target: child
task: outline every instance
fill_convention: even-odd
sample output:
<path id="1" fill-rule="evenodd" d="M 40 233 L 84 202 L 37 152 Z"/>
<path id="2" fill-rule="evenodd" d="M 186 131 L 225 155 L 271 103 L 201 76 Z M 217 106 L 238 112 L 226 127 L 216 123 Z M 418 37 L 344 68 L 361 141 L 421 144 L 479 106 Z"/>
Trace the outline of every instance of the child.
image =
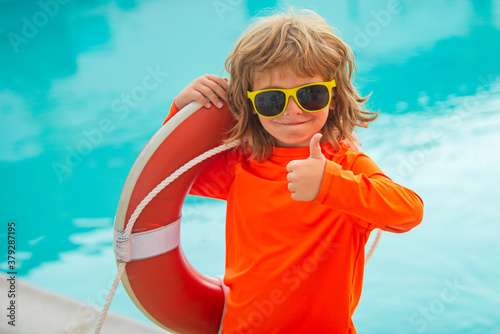
<path id="1" fill-rule="evenodd" d="M 240 147 L 221 156 L 198 177 L 190 194 L 227 200 L 226 245 L 226 266 L 224 282 L 229 288 L 222 333 L 356 333 L 351 318 L 360 298 L 364 268 L 365 246 L 371 231 L 376 228 L 397 233 L 407 232 L 421 222 L 423 214 L 423 202 L 416 194 L 390 180 L 370 158 L 356 149 L 354 130 L 355 126 L 365 126 L 378 116 L 363 109 L 364 98 L 359 96 L 350 80 L 355 69 L 353 56 L 349 47 L 339 39 L 321 17 L 310 11 L 291 12 L 262 18 L 244 33 L 225 62 L 231 81 L 212 75 L 205 75 L 193 81 L 175 99 L 170 116 L 195 99 L 210 107 L 211 102 L 220 108 L 225 100 L 237 121 L 229 140 L 241 139 Z"/>

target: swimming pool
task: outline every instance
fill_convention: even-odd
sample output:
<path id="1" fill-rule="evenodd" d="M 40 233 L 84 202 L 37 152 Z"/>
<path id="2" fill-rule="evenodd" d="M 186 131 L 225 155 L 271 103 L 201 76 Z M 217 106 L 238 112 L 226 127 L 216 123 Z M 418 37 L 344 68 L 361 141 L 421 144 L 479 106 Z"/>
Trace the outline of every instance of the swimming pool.
<path id="1" fill-rule="evenodd" d="M 346 1 L 288 1 L 131 1 L 80 1 L 72 0 L 20 1 L 0 0 L 0 199 L 1 245 L 6 240 L 7 222 L 16 221 L 18 278 L 85 302 L 101 305 L 116 270 L 111 246 L 111 228 L 120 192 L 130 167 L 144 145 L 161 124 L 174 97 L 187 83 L 203 73 L 221 74 L 227 53 L 252 16 L 263 8 L 290 4 L 315 10 L 337 28 L 354 50 L 358 67 L 358 85 L 364 94 L 373 93 L 369 106 L 383 113 L 369 128 L 358 131 L 364 149 L 390 177 L 416 191 L 425 201 L 424 223 L 409 233 L 400 235 L 385 233 L 366 270 L 363 296 L 353 319 L 359 333 L 500 333 L 500 187 L 499 165 L 500 123 L 500 1 L 456 1 L 424 2 L 408 0 Z M 224 267 L 224 203 L 190 198 L 184 212 L 182 244 L 189 260 L 204 274 L 221 275 Z M 121 289 L 110 307 L 116 312 L 143 319 Z M 0 270 L 7 271 L 5 259 L 0 259 Z"/>

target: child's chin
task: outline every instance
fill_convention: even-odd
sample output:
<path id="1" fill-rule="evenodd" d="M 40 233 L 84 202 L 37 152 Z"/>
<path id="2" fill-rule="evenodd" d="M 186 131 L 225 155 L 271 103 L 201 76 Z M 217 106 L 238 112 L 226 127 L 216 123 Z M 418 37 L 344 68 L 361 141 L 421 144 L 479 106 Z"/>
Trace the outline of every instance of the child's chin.
<path id="1" fill-rule="evenodd" d="M 293 140 L 287 139 L 289 140 L 277 140 L 277 146 L 280 147 L 286 147 L 290 148 L 297 147 L 304 147 L 309 146 L 309 144 L 310 140 Z"/>

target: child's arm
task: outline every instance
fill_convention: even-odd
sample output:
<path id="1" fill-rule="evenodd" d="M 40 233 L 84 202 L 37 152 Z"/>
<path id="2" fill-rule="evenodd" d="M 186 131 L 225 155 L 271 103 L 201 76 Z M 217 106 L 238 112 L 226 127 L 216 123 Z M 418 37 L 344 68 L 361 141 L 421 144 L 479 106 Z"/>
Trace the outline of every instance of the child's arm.
<path id="1" fill-rule="evenodd" d="M 360 153 L 345 171 L 341 165 L 326 159 L 322 153 L 319 144 L 321 136 L 317 134 L 311 138 L 310 150 L 311 154 L 308 159 L 291 161 L 287 166 L 289 183 L 288 187 L 294 200 L 305 201 L 315 201 L 350 215 L 361 225 L 366 228 L 371 224 L 379 228 L 393 232 L 406 232 L 421 222 L 423 215 L 423 203 L 420 197 L 412 191 L 395 183 L 383 173 L 380 169 L 370 158 Z"/>
<path id="2" fill-rule="evenodd" d="M 201 103 L 207 108 L 211 108 L 211 103 L 215 104 L 218 109 L 222 107 L 221 99 L 227 102 L 228 79 L 206 74 L 196 79 L 183 89 L 175 99 L 170 108 L 169 113 L 163 124 L 167 123 L 177 112 L 188 104 L 193 101 L 197 101 Z M 234 165 L 235 154 L 224 154 L 213 162 L 200 174 L 190 190 L 188 194 L 225 200 L 234 175 L 229 167 Z"/>
<path id="3" fill-rule="evenodd" d="M 319 193 L 315 200 L 316 201 L 351 215 L 357 223 L 366 228 L 370 228 L 370 224 L 377 228 L 392 232 L 400 233 L 408 231 L 419 224 L 423 218 L 423 200 L 411 190 L 395 183 L 383 173 L 375 163 L 367 156 L 360 153 L 349 170 L 345 170 L 338 164 L 327 160 L 324 175 Z"/>

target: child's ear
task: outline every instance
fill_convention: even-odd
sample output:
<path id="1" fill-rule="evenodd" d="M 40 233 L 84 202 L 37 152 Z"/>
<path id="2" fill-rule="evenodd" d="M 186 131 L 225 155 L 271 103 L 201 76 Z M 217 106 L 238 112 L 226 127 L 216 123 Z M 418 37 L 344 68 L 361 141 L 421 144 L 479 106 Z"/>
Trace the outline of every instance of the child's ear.
<path id="1" fill-rule="evenodd" d="M 332 97 L 331 105 L 331 107 L 332 105 L 334 110 L 337 106 L 338 100 L 338 95 L 334 93 Z"/>

